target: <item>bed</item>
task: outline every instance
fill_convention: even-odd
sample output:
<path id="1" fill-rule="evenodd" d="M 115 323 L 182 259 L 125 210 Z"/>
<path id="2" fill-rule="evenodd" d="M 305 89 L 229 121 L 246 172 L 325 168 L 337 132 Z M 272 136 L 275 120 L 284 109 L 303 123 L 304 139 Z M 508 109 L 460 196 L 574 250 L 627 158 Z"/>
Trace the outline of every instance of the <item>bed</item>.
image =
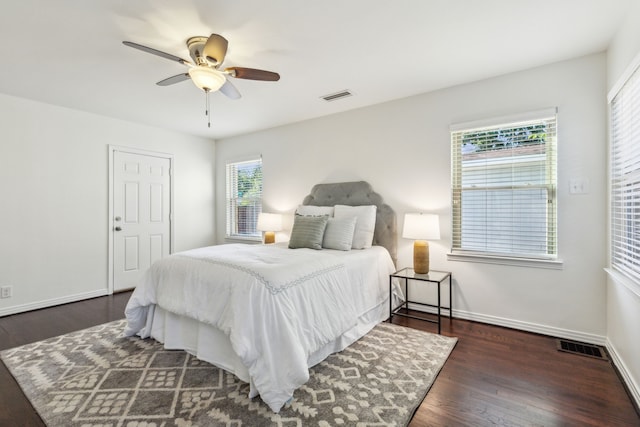
<path id="1" fill-rule="evenodd" d="M 293 398 L 293 392 L 308 380 L 310 368 L 335 352 L 342 350 L 363 336 L 374 326 L 388 317 L 388 275 L 395 270 L 397 235 L 396 214 L 368 184 L 363 181 L 331 184 L 317 184 L 297 211 L 335 207 L 336 216 L 340 213 L 375 209 L 375 223 L 370 247 L 361 250 L 313 249 L 289 249 L 293 242 L 268 245 L 227 244 L 196 249 L 174 254 L 155 263 L 131 296 L 124 313 L 128 321 L 124 335 L 155 338 L 168 349 L 181 349 L 230 372 L 250 385 L 250 397 L 259 396 L 276 413 Z M 299 221 L 316 221 L 318 215 L 296 215 L 295 230 Z M 397 298 L 401 298 L 401 291 L 397 288 Z"/>

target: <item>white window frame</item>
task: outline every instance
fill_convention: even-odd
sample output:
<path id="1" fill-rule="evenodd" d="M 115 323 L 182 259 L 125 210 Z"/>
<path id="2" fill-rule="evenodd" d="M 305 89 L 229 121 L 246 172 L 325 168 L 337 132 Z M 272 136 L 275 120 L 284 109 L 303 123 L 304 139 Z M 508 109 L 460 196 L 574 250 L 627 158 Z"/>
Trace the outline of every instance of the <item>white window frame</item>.
<path id="1" fill-rule="evenodd" d="M 610 132 L 609 143 L 609 203 L 610 207 L 609 218 L 609 237 L 610 241 L 609 266 L 606 270 L 613 281 L 626 287 L 640 297 L 640 224 L 640 216 L 638 202 L 640 198 L 640 153 L 638 149 L 640 142 L 640 129 L 638 125 L 638 116 L 640 112 L 640 54 L 608 95 Z"/>
<path id="2" fill-rule="evenodd" d="M 256 226 L 258 217 L 262 210 L 262 187 L 263 183 L 262 178 L 259 186 L 259 190 L 249 196 L 238 196 L 238 170 L 244 167 L 258 166 L 262 168 L 262 156 L 255 156 L 245 160 L 227 162 L 225 170 L 226 188 L 225 210 L 226 214 L 226 230 L 225 239 L 258 241 L 262 241 L 262 233 L 258 231 Z M 245 218 L 249 223 L 244 223 L 239 220 L 240 210 L 240 206 L 245 206 L 246 214 Z"/>
<path id="3" fill-rule="evenodd" d="M 557 166 L 556 162 L 557 144 L 557 108 L 551 108 L 537 111 L 486 120 L 462 123 L 451 126 L 452 162 L 452 244 L 448 259 L 452 261 L 463 261 L 558 269 L 562 269 L 562 262 L 558 257 L 557 224 Z M 511 181 L 506 187 L 500 187 L 499 190 L 505 192 L 524 190 L 535 187 L 545 192 L 547 201 L 546 210 L 546 231 L 543 237 L 547 240 L 544 251 L 527 253 L 520 250 L 495 250 L 490 243 L 484 248 L 463 247 L 463 213 L 462 202 L 463 194 L 469 194 L 473 191 L 484 191 L 489 194 L 497 190 L 489 185 L 483 189 L 482 185 L 463 186 L 464 169 L 467 169 L 467 178 L 471 172 L 473 161 L 467 160 L 463 166 L 462 141 L 462 134 L 487 130 L 506 129 L 544 122 L 552 124 L 552 131 L 549 135 L 542 160 L 545 166 L 545 183 L 536 182 L 530 184 Z M 485 160 L 485 168 L 504 167 L 507 163 L 515 171 L 518 167 L 518 162 L 506 162 L 502 159 L 497 159 L 490 164 Z M 536 158 L 537 163 L 542 159 Z M 492 237 L 489 231 L 487 236 Z"/>

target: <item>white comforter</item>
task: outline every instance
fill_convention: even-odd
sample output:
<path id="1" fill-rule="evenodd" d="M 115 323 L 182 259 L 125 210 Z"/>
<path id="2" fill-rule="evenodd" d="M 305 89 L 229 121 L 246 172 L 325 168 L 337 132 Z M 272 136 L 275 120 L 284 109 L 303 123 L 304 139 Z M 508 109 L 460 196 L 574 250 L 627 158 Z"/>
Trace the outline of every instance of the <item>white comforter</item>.
<path id="1" fill-rule="evenodd" d="M 148 308 L 155 304 L 171 312 L 213 325 L 229 336 L 233 348 L 248 370 L 254 390 L 275 413 L 291 398 L 294 391 L 308 380 L 308 359 L 311 354 L 355 325 L 358 316 L 383 296 L 379 283 L 367 291 L 368 284 L 362 282 L 368 275 L 349 271 L 336 251 L 292 250 L 276 245 L 253 245 L 233 244 L 201 248 L 172 255 L 154 264 L 134 292 L 125 310 L 128 324 L 124 334 L 149 336 L 146 326 Z M 392 270 L 393 264 L 388 256 L 388 267 Z M 369 295 L 365 300 L 361 294 Z"/>

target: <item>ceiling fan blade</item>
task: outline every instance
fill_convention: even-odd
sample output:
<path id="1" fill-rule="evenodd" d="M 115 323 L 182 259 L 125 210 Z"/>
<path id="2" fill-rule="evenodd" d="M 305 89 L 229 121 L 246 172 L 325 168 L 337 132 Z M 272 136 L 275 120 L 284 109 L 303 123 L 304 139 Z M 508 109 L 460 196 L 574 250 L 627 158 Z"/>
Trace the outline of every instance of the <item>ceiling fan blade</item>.
<path id="1" fill-rule="evenodd" d="M 241 94 L 240 93 L 234 85 L 227 79 L 225 83 L 219 90 L 221 92 L 229 98 L 234 100 L 237 99 L 241 98 Z"/>
<path id="2" fill-rule="evenodd" d="M 207 61 L 211 62 L 215 67 L 219 66 L 223 62 L 226 55 L 227 50 L 228 46 L 228 41 L 223 37 L 217 34 L 211 34 L 207 40 L 203 50 L 203 54 Z"/>
<path id="3" fill-rule="evenodd" d="M 224 70 L 230 73 L 230 75 L 236 78 L 245 79 L 267 81 L 277 81 L 280 79 L 280 75 L 278 73 L 262 70 L 249 68 L 237 67 L 231 67 Z"/>
<path id="4" fill-rule="evenodd" d="M 185 65 L 189 65 L 191 63 L 181 58 L 155 49 L 145 46 L 132 42 L 127 41 L 123 41 L 123 44 L 130 47 L 158 56 L 174 61 L 178 62 Z"/>
<path id="5" fill-rule="evenodd" d="M 158 82 L 156 84 L 160 86 L 166 86 L 181 82 L 190 79 L 190 75 L 187 73 L 182 73 L 165 79 Z"/>

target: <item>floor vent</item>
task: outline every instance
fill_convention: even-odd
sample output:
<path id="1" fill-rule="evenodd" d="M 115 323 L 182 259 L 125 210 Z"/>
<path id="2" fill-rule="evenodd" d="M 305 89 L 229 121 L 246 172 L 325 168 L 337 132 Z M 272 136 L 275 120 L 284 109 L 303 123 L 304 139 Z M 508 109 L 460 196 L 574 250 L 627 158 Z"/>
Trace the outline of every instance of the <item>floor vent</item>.
<path id="1" fill-rule="evenodd" d="M 557 347 L 559 351 L 567 352 L 586 356 L 603 360 L 607 360 L 606 352 L 602 347 L 594 345 L 576 342 L 561 339 L 557 339 Z"/>
<path id="2" fill-rule="evenodd" d="M 348 90 L 344 90 L 339 92 L 320 97 L 326 101 L 333 101 L 346 97 L 352 96 L 354 94 Z"/>

